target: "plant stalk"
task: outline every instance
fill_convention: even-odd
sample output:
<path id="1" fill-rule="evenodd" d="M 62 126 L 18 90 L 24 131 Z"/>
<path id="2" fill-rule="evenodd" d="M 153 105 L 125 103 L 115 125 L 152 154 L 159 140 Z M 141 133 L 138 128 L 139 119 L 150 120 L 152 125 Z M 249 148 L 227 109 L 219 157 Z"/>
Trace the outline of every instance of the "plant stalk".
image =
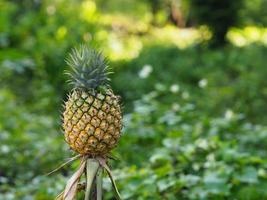
<path id="1" fill-rule="evenodd" d="M 97 190 L 97 200 L 102 200 L 102 183 L 103 169 L 104 168 L 100 167 L 97 174 L 96 181 L 97 187 L 96 192 Z"/>
<path id="2" fill-rule="evenodd" d="M 87 158 L 86 169 L 86 185 L 85 200 L 89 200 L 91 190 L 92 186 L 92 184 L 99 168 L 99 162 L 97 160 L 90 158 L 88 160 Z"/>

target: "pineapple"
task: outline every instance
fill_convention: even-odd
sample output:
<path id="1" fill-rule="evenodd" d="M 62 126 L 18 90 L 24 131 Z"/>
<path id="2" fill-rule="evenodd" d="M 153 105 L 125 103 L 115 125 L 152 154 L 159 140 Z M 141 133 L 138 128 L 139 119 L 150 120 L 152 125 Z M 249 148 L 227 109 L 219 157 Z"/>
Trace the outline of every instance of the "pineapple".
<path id="1" fill-rule="evenodd" d="M 119 97 L 114 94 L 108 84 L 109 80 L 110 69 L 102 55 L 102 54 L 83 46 L 82 45 L 79 49 L 74 49 L 67 60 L 68 65 L 72 68 L 69 74 L 71 78 L 70 83 L 72 84 L 73 88 L 65 104 L 65 109 L 63 115 L 63 125 L 65 140 L 73 150 L 82 155 L 99 156 L 104 156 L 112 150 L 116 145 L 121 135 L 122 123 L 122 115 L 119 101 Z"/>

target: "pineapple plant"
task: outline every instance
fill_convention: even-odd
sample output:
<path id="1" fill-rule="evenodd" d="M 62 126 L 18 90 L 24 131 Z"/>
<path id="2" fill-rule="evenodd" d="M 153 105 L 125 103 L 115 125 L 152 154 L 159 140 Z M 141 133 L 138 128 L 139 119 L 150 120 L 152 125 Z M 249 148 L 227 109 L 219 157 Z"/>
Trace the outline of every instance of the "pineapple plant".
<path id="1" fill-rule="evenodd" d="M 77 192 L 80 187 L 81 183 L 79 182 L 82 175 L 86 174 L 85 200 L 89 200 L 92 188 L 97 188 L 96 194 L 98 200 L 102 197 L 101 182 L 102 173 L 105 169 L 111 180 L 117 199 L 121 199 L 110 170 L 107 164 L 107 160 L 109 157 L 109 153 L 117 144 L 121 135 L 122 123 L 122 116 L 119 97 L 114 94 L 109 84 L 109 80 L 108 76 L 111 72 L 105 58 L 98 52 L 83 45 L 78 48 L 74 48 L 67 59 L 67 63 L 71 69 L 67 74 L 70 78 L 69 82 L 73 87 L 64 105 L 63 120 L 63 127 L 65 140 L 69 147 L 78 154 L 73 160 L 79 157 L 81 160 L 80 167 L 68 181 L 64 191 L 56 198 L 59 199 L 69 200 L 74 199 Z"/>
<path id="2" fill-rule="evenodd" d="M 74 49 L 67 62 L 72 70 L 69 74 L 71 78 L 70 82 L 74 87 L 65 104 L 65 111 L 63 114 L 63 126 L 65 134 L 65 139 L 71 148 L 78 153 L 85 155 L 85 154 L 89 154 L 93 156 L 98 155 L 104 155 L 114 148 L 120 138 L 122 125 L 121 121 L 122 117 L 119 101 L 119 97 L 114 94 L 108 83 L 109 80 L 107 76 L 110 72 L 105 60 L 102 55 L 94 50 L 91 50 L 85 47 L 81 47 L 80 49 Z"/>

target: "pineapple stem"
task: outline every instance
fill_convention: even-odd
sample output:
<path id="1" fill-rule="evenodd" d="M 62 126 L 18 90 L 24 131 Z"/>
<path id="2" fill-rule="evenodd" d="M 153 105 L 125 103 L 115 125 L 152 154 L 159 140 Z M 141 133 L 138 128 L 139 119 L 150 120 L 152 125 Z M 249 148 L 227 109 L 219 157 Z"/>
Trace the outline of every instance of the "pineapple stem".
<path id="1" fill-rule="evenodd" d="M 121 200 L 121 197 L 116 185 L 115 180 L 114 180 L 110 169 L 106 162 L 106 160 L 100 157 L 97 158 L 100 164 L 106 171 L 111 181 L 113 188 L 115 192 L 115 195 L 117 200 Z"/>
<path id="2" fill-rule="evenodd" d="M 102 200 L 102 183 L 103 169 L 104 168 L 100 167 L 97 174 L 96 181 L 97 187 L 96 192 L 97 190 L 97 200 Z"/>
<path id="3" fill-rule="evenodd" d="M 94 179 L 96 175 L 99 168 L 99 162 L 97 160 L 89 158 L 88 160 L 87 158 L 86 169 L 86 185 L 85 200 L 89 200 L 90 194 Z"/>

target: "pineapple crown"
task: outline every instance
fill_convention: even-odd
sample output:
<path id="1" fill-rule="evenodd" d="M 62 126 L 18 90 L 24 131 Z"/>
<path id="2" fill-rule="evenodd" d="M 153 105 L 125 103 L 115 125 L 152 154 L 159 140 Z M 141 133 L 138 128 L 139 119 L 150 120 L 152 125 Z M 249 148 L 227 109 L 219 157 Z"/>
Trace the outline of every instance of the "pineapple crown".
<path id="1" fill-rule="evenodd" d="M 74 88 L 78 88 L 84 90 L 93 90 L 104 87 L 108 87 L 109 80 L 108 76 L 111 72 L 106 60 L 102 53 L 95 50 L 89 48 L 84 45 L 79 45 L 81 46 L 77 48 L 73 48 L 66 61 L 71 68 L 71 70 L 66 73 L 71 77 L 69 81 L 71 85 L 72 84 Z"/>

